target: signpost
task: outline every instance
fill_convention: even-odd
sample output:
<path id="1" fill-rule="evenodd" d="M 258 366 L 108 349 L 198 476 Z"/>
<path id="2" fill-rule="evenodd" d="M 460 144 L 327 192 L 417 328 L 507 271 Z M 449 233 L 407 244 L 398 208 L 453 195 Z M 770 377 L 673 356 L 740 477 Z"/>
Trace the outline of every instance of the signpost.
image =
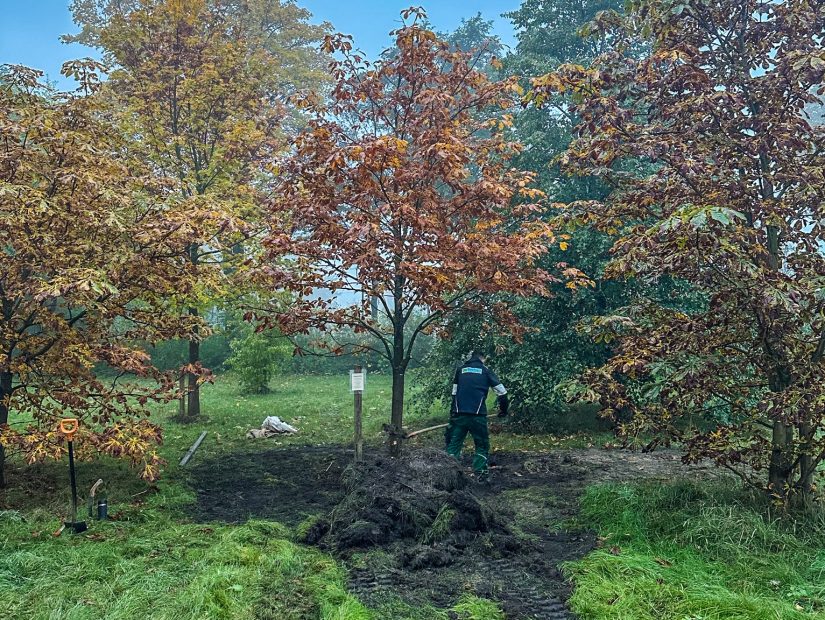
<path id="1" fill-rule="evenodd" d="M 350 373 L 351 389 L 354 395 L 354 433 L 355 461 L 360 462 L 363 458 L 362 416 L 362 397 L 365 385 L 365 375 L 360 365 L 356 365 Z"/>

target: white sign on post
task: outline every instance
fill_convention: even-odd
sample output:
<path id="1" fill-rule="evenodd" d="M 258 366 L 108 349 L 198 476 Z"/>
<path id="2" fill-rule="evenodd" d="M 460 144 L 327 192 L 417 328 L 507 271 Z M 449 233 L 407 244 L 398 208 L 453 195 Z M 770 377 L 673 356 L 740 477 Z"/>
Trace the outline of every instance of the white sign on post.
<path id="1" fill-rule="evenodd" d="M 357 373 L 351 370 L 350 372 L 351 386 L 351 392 L 363 392 L 365 385 L 365 372 Z"/>

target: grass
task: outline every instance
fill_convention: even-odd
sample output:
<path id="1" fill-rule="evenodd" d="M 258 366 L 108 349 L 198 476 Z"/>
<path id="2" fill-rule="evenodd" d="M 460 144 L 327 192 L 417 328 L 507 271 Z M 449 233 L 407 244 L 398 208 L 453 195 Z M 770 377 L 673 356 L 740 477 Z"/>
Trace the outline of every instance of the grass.
<path id="1" fill-rule="evenodd" d="M 504 616 L 493 602 L 466 595 L 449 610 L 406 603 L 395 596 L 367 607 L 347 592 L 344 570 L 332 557 L 294 542 L 311 521 L 293 529 L 272 521 L 251 521 L 240 526 L 193 522 L 184 508 L 195 500 L 186 473 L 176 463 L 203 429 L 209 434 L 191 464 L 240 451 L 268 450 L 276 446 L 348 443 L 351 435 L 352 399 L 345 377 L 286 377 L 273 380 L 271 395 L 243 396 L 231 377 L 222 376 L 202 390 L 204 420 L 188 426 L 173 421 L 174 403 L 156 412 L 156 418 L 166 429 L 162 455 L 170 462 L 158 484 L 146 485 L 127 466 L 108 459 L 78 464 L 81 496 L 98 477 L 104 478 L 111 512 L 117 519 L 105 523 L 93 522 L 86 536 L 50 536 L 65 514 L 69 499 L 66 462 L 11 466 L 11 488 L 0 493 L 0 615 L 13 620 L 133 619 L 384 620 L 496 620 Z M 581 619 L 760 620 L 825 618 L 825 523 L 800 523 L 795 530 L 769 518 L 764 508 L 734 487 L 676 483 L 664 485 L 603 485 L 587 490 L 578 527 L 594 528 L 604 538 L 600 549 L 565 568 L 577 587 L 571 603 Z M 492 433 L 493 450 L 540 450 L 603 444 L 608 438 L 587 433 L 568 437 L 517 434 L 506 421 Z M 510 500 L 520 515 L 512 527 L 554 527 L 556 504 L 551 487 L 510 491 Z M 364 399 L 364 428 L 368 445 L 374 449 L 384 440 L 381 427 L 388 419 L 390 384 L 388 377 L 370 375 Z M 277 415 L 301 430 L 297 435 L 264 440 L 246 440 L 246 430 L 259 426 L 265 415 Z M 447 413 L 436 408 L 427 412 L 409 411 L 405 422 L 410 429 L 444 422 Z M 420 436 L 415 442 L 440 445 L 443 435 L 438 431 Z M 381 563 L 381 551 L 375 550 L 363 562 Z M 442 533 L 435 526 L 425 536 L 436 540 Z"/>
<path id="2" fill-rule="evenodd" d="M 413 607 L 396 601 L 371 611 L 346 592 L 344 570 L 329 556 L 295 543 L 298 531 L 273 522 L 254 521 L 239 526 L 192 523 L 183 508 L 195 500 L 187 481 L 187 471 L 176 464 L 203 429 L 209 434 L 190 463 L 239 451 L 267 450 L 277 446 L 339 444 L 352 440 L 352 400 L 347 377 L 290 376 L 274 379 L 270 395 L 244 396 L 231 376 L 221 376 L 201 390 L 204 419 L 188 426 L 175 422 L 175 402 L 155 411 L 155 419 L 166 429 L 161 454 L 169 462 L 159 483 L 148 485 L 124 464 L 108 459 L 78 463 L 78 480 L 81 498 L 97 478 L 104 478 L 112 522 L 91 522 L 88 535 L 52 537 L 52 533 L 65 516 L 69 500 L 66 462 L 51 462 L 28 467 L 13 459 L 9 465 L 10 489 L 0 492 L 0 613 L 4 618 L 26 620 L 124 619 L 141 618 L 185 620 L 190 619 L 353 620 L 390 618 L 412 620 L 427 610 L 427 618 L 447 619 L 448 611 Z M 364 432 L 368 445 L 376 446 L 383 441 L 382 425 L 389 420 L 390 382 L 387 376 L 370 375 L 364 397 Z M 297 435 L 258 440 L 245 439 L 246 431 L 259 426 L 266 415 L 276 415 L 300 429 Z M 484 620 L 501 617 L 495 605 L 482 599 L 466 598 L 457 603 L 452 616 L 468 620 Z M 430 412 L 407 412 L 406 424 L 412 429 L 444 422 L 447 414 L 435 408 Z M 526 448 L 518 435 L 502 432 L 493 437 L 494 449 Z M 564 440 L 550 435 L 533 437 L 530 446 L 563 446 Z M 439 445 L 442 435 L 435 431 L 416 441 Z M 571 443 L 589 440 L 577 437 Z"/>
<path id="3" fill-rule="evenodd" d="M 603 536 L 602 547 L 578 562 L 567 565 L 566 570 L 577 586 L 570 604 L 582 619 L 644 620 L 649 619 L 698 620 L 746 619 L 763 620 L 825 618 L 825 526 L 815 520 L 793 526 L 772 518 L 766 508 L 731 483 L 707 486 L 689 481 L 664 485 L 602 485 L 588 489 L 582 501 L 582 524 L 595 529 Z"/>

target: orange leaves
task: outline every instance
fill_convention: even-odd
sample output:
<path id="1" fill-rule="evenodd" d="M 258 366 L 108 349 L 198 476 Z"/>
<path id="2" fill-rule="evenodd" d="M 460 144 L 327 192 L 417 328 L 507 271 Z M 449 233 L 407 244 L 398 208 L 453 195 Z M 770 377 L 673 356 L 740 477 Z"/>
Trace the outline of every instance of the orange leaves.
<path id="1" fill-rule="evenodd" d="M 541 221 L 543 193 L 533 185 L 535 177 L 515 170 L 510 163 L 522 146 L 507 140 L 519 89 L 516 79 L 495 82 L 477 69 L 471 55 L 454 51 L 418 21 L 420 12 L 404 13 L 416 20 L 394 32 L 397 46 L 373 67 L 345 51 L 334 66 L 332 100 L 327 110 L 317 110 L 291 152 L 279 166 L 282 174 L 271 212 L 272 223 L 288 219 L 296 224 L 287 241 L 281 231 L 270 230 L 266 243 L 270 266 L 286 260 L 298 268 L 288 273 L 277 271 L 278 282 L 300 298 L 279 323 L 289 330 L 330 329 L 333 325 L 371 334 L 379 351 L 390 352 L 395 347 L 392 332 L 439 333 L 446 315 L 466 306 L 481 291 L 507 291 L 517 295 L 544 294 L 551 275 L 535 267 L 554 235 L 550 227 Z M 347 304 L 345 295 L 386 301 L 387 308 L 400 307 L 404 320 L 378 303 L 378 317 L 366 316 L 367 303 Z M 329 292 L 333 301 L 309 294 L 322 288 Z M 261 266 L 260 273 L 277 273 Z"/>

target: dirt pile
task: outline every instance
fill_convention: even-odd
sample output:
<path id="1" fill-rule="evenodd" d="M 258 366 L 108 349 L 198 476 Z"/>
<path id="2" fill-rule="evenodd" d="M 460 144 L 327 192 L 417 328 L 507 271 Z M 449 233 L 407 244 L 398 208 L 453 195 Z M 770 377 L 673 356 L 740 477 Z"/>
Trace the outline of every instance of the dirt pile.
<path id="1" fill-rule="evenodd" d="M 488 540 L 495 539 L 497 548 L 503 551 L 521 548 L 520 540 L 497 517 L 491 506 L 478 495 L 479 486 L 454 459 L 438 450 L 424 449 L 411 452 L 399 459 L 376 456 L 364 463 L 351 466 L 345 471 L 342 480 L 346 494 L 328 517 L 320 519 L 304 535 L 305 542 L 318 545 L 346 558 L 352 551 L 401 542 L 407 543 L 399 556 L 400 565 L 417 569 L 427 566 L 445 566 L 461 550 L 477 541 L 480 535 L 485 534 Z"/>
<path id="2" fill-rule="evenodd" d="M 368 604 L 378 605 L 389 596 L 399 596 L 410 604 L 450 607 L 467 591 L 499 601 L 510 619 L 529 618 L 553 620 L 570 617 L 563 603 L 570 589 L 557 569 L 559 562 L 580 556 L 594 545 L 589 534 L 550 531 L 546 524 L 560 516 L 558 512 L 547 513 L 548 493 L 546 488 L 520 493 L 533 485 L 533 476 L 518 463 L 519 475 L 503 475 L 506 465 L 495 468 L 492 485 L 479 484 L 463 463 L 459 463 L 439 450 L 425 449 L 410 450 L 400 460 L 374 454 L 361 464 L 348 467 L 342 477 L 345 495 L 330 513 L 316 521 L 304 534 L 304 543 L 315 544 L 343 559 L 350 568 L 350 589 Z M 537 515 L 535 524 L 526 522 L 522 517 L 526 505 Z"/>
<path id="3" fill-rule="evenodd" d="M 342 559 L 349 570 L 349 590 L 387 619 L 398 617 L 388 610 L 397 598 L 425 613 L 428 605 L 441 609 L 451 608 L 466 592 L 499 602 L 508 620 L 558 620 L 572 617 L 564 605 L 571 588 L 558 568 L 562 563 L 580 558 L 596 546 L 594 534 L 576 528 L 579 496 L 587 485 L 600 482 L 716 475 L 710 464 L 683 467 L 678 453 L 666 451 L 646 455 L 617 450 L 575 450 L 546 453 L 494 452 L 491 456 L 491 485 L 479 485 L 471 475 L 469 454 L 459 464 L 440 451 L 410 447 L 402 459 L 393 460 L 376 451 L 357 467 L 351 466 L 352 452 L 340 447 L 293 447 L 256 451 L 203 461 L 188 472 L 197 500 L 191 508 L 193 518 L 237 522 L 252 518 L 274 519 L 290 525 L 300 524 L 305 542 L 321 546 Z M 308 528 L 307 517 L 315 517 Z"/>

